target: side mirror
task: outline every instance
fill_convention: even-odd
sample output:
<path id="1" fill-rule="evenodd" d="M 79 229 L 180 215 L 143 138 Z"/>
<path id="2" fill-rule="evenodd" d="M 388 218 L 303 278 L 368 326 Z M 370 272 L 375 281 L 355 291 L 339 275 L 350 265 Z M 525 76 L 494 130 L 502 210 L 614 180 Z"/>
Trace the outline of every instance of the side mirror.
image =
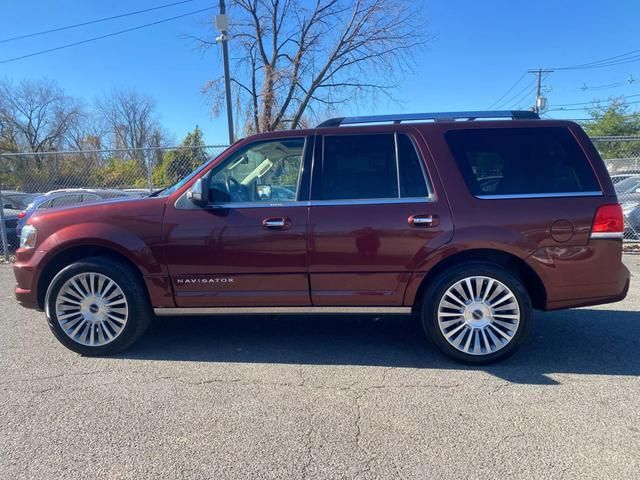
<path id="1" fill-rule="evenodd" d="M 206 179 L 200 178 L 195 182 L 190 189 L 187 194 L 187 198 L 191 201 L 196 205 L 202 207 L 206 206 L 208 203 L 208 188 L 205 184 L 207 183 Z"/>

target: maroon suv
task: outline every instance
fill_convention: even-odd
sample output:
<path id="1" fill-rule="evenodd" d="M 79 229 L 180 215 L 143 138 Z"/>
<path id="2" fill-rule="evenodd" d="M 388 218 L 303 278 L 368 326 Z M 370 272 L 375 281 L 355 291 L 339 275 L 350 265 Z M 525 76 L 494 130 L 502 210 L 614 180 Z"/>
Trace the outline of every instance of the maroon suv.
<path id="1" fill-rule="evenodd" d="M 155 315 L 200 315 L 248 313 L 418 313 L 429 337 L 440 350 L 458 360 L 481 364 L 510 355 L 522 342 L 532 321 L 532 309 L 550 310 L 613 302 L 624 298 L 629 287 L 629 273 L 621 261 L 623 222 L 613 185 L 598 153 L 577 123 L 541 120 L 533 113 L 508 111 L 397 115 L 331 119 L 314 129 L 275 132 L 246 137 L 175 185 L 147 198 L 109 201 L 36 213 L 24 228 L 14 270 L 17 281 L 16 298 L 26 307 L 45 310 L 53 334 L 68 348 L 85 355 L 108 355 L 135 343 Z"/>

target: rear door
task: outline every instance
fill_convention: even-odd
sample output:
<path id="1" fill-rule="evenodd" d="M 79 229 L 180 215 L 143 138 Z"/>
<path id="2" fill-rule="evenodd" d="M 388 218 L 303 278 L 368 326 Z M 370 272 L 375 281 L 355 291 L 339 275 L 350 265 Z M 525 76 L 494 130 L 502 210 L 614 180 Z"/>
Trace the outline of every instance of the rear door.
<path id="1" fill-rule="evenodd" d="M 443 192 L 435 191 L 429 175 L 431 162 L 425 162 L 428 158 L 425 146 L 419 144 L 419 138 L 410 127 L 399 126 L 389 133 L 360 134 L 331 130 L 337 133 L 325 134 L 319 129 L 315 150 L 309 214 L 308 257 L 312 305 L 350 306 L 359 305 L 382 306 L 399 306 L 403 304 L 404 293 L 412 273 L 432 251 L 451 240 L 453 230 L 450 212 Z"/>

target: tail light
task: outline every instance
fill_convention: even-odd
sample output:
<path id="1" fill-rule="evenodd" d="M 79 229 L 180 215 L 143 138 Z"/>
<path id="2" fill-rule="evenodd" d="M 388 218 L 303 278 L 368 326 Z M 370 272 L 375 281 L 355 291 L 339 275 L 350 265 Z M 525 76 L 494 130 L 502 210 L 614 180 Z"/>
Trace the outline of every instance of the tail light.
<path id="1" fill-rule="evenodd" d="M 26 211 L 22 211 L 17 214 L 17 218 L 21 219 L 22 218 L 26 216 Z"/>
<path id="2" fill-rule="evenodd" d="M 597 210 L 594 219 L 591 231 L 591 238 L 623 238 L 624 224 L 622 208 L 620 204 L 610 204 L 601 206 Z"/>

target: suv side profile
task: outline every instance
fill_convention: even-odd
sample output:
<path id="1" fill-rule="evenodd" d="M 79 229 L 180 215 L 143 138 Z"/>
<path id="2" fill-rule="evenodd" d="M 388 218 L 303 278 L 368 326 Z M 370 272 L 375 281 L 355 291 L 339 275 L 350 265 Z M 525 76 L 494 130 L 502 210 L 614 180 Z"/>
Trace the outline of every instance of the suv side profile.
<path id="1" fill-rule="evenodd" d="M 313 129 L 262 133 L 242 140 L 173 186 L 146 198 L 114 200 L 35 213 L 23 229 L 15 267 L 17 300 L 26 307 L 45 310 L 52 333 L 69 349 L 84 355 L 109 355 L 129 347 L 142 335 L 154 315 L 201 315 L 263 313 L 374 313 L 417 314 L 433 344 L 450 357 L 467 363 L 489 363 L 512 354 L 525 339 L 535 309 L 550 310 L 613 302 L 624 299 L 629 287 L 629 272 L 622 263 L 622 212 L 604 163 L 579 125 L 568 121 L 540 120 L 533 112 L 503 111 L 393 115 L 331 119 Z"/>

